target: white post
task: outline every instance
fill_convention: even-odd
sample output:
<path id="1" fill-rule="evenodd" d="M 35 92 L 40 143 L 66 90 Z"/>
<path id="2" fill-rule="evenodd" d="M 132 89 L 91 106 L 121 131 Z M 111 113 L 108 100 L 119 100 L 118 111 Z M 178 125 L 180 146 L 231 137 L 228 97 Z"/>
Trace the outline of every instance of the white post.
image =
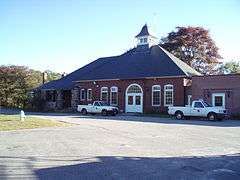
<path id="1" fill-rule="evenodd" d="M 23 121 L 24 121 L 26 117 L 24 111 L 22 109 L 20 112 L 20 120 Z"/>

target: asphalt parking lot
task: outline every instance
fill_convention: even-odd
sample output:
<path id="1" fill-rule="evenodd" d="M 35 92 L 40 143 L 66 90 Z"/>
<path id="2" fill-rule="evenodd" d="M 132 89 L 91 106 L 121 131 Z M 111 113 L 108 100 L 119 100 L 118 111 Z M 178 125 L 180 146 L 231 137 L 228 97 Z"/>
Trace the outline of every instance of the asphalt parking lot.
<path id="1" fill-rule="evenodd" d="M 50 119 L 74 123 L 74 126 L 66 127 L 45 128 L 29 130 L 20 130 L 16 131 L 0 132 L 0 179 L 100 179 L 190 179 L 240 179 L 240 121 L 234 121 L 228 120 L 220 122 L 216 122 L 193 120 L 180 121 L 169 119 L 148 117 L 128 116 L 105 117 L 97 116 L 65 115 L 45 114 L 40 116 Z"/>

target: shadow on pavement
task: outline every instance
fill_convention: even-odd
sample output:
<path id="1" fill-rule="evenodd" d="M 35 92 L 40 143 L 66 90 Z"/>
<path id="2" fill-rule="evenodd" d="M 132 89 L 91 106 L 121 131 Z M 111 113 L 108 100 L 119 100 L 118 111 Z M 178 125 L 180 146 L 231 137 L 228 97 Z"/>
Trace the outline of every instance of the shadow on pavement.
<path id="1" fill-rule="evenodd" d="M 54 157 L 6 157 L 2 156 L 0 159 L 3 163 L 4 160 L 8 161 L 9 167 L 7 168 L 11 169 L 11 160 L 15 162 L 12 168 L 18 168 L 15 164 L 19 161 L 21 162 L 25 160 L 25 164 L 32 164 L 25 166 L 33 171 L 29 173 L 30 174 L 21 172 L 15 173 L 14 170 L 8 172 L 12 175 L 8 177 L 21 178 L 23 174 L 25 178 L 28 177 L 32 174 L 34 178 L 41 180 L 61 180 L 66 179 L 70 180 L 85 179 L 129 179 L 161 179 L 165 180 L 194 179 L 228 180 L 235 180 L 240 179 L 240 158 L 239 154 L 235 154 L 231 155 L 186 157 L 168 157 L 152 158 L 144 157 L 100 156 L 95 158 L 88 163 L 88 160 L 75 157 L 60 157 L 62 156 Z M 0 166 L 0 179 L 7 179 L 7 172 L 4 172 L 7 167 Z M 55 163 L 54 167 L 49 167 L 54 161 Z M 69 163 L 74 165 L 62 165 L 63 164 Z M 43 167 L 44 163 L 47 167 Z"/>
<path id="2" fill-rule="evenodd" d="M 88 115 L 85 116 L 81 115 L 77 116 L 75 113 L 75 115 L 70 117 L 70 118 L 77 119 L 84 119 L 103 120 L 109 120 L 124 121 L 143 122 L 158 123 L 167 124 L 194 125 L 208 126 L 225 127 L 239 127 L 240 125 L 240 121 L 236 120 L 231 120 L 215 121 L 203 120 L 199 119 L 181 120 L 177 120 L 173 118 L 152 117 L 140 116 L 130 116 L 124 115 L 110 116 Z"/>

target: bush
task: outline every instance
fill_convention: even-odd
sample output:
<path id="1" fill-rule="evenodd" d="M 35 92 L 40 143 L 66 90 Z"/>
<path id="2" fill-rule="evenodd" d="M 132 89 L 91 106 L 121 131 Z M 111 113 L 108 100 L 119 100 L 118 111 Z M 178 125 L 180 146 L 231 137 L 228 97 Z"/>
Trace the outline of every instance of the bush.
<path id="1" fill-rule="evenodd" d="M 41 94 L 39 90 L 38 92 L 30 93 L 28 97 L 28 101 L 26 105 L 26 108 L 24 109 L 35 111 L 44 111 L 45 106 L 46 102 L 41 96 Z"/>

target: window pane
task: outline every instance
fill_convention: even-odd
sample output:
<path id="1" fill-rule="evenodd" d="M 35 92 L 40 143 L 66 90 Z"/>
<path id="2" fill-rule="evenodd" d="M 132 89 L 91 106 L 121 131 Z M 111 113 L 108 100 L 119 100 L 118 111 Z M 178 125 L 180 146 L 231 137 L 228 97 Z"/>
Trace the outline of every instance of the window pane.
<path id="1" fill-rule="evenodd" d="M 215 96 L 215 106 L 223 106 L 223 97 L 221 96 Z"/>
<path id="2" fill-rule="evenodd" d="M 133 96 L 128 96 L 128 105 L 133 105 Z"/>
<path id="3" fill-rule="evenodd" d="M 166 85 L 165 88 L 167 90 L 172 90 L 173 88 L 173 86 L 171 85 Z"/>
<path id="4" fill-rule="evenodd" d="M 111 92 L 117 92 L 118 90 L 118 88 L 116 87 L 111 87 Z"/>
<path id="5" fill-rule="evenodd" d="M 107 87 L 103 87 L 102 86 L 101 91 L 108 91 L 108 88 Z"/>
<path id="6" fill-rule="evenodd" d="M 129 88 L 127 92 L 128 93 L 142 93 L 141 88 L 140 89 L 137 85 L 133 85 L 130 87 Z"/>
<path id="7" fill-rule="evenodd" d="M 160 95 L 161 95 L 160 91 L 154 91 L 152 95 L 153 95 L 152 100 L 152 104 L 155 105 L 160 105 Z"/>
<path id="8" fill-rule="evenodd" d="M 102 98 L 101 99 L 102 101 L 107 102 L 108 102 L 108 93 L 106 92 L 102 92 L 101 95 Z"/>
<path id="9" fill-rule="evenodd" d="M 173 97 L 173 92 L 171 91 L 166 91 L 165 94 L 165 104 L 168 105 L 172 105 L 173 103 L 173 99 L 172 95 Z"/>
<path id="10" fill-rule="evenodd" d="M 90 100 L 92 99 L 92 90 L 89 89 L 88 92 L 88 96 L 87 94 L 88 100 Z"/>
<path id="11" fill-rule="evenodd" d="M 152 90 L 153 88 L 153 91 L 160 91 L 161 89 L 161 87 L 157 85 L 153 86 Z"/>
<path id="12" fill-rule="evenodd" d="M 112 92 L 111 95 L 111 104 L 113 105 L 117 105 L 117 92 Z"/>
<path id="13" fill-rule="evenodd" d="M 141 96 L 136 96 L 135 99 L 135 103 L 136 105 L 140 105 L 141 103 Z"/>
<path id="14" fill-rule="evenodd" d="M 81 99 L 82 100 L 84 100 L 86 97 L 86 91 L 85 90 L 81 90 L 81 95 L 80 93 Z"/>

